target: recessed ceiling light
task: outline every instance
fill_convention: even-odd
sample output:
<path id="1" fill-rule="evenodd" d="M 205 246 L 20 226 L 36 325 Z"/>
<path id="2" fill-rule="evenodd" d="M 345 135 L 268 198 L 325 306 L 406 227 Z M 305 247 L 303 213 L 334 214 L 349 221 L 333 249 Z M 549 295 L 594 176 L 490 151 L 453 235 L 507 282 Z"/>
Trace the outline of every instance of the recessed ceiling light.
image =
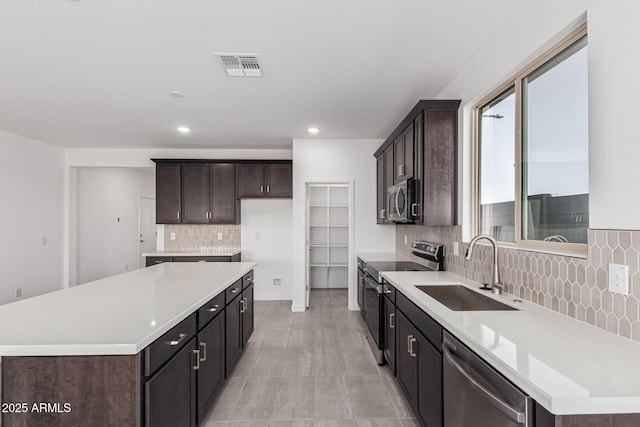
<path id="1" fill-rule="evenodd" d="M 318 134 L 320 130 L 318 127 L 309 127 L 308 130 L 309 133 L 314 134 Z"/>
<path id="2" fill-rule="evenodd" d="M 177 130 L 182 133 L 189 133 L 191 129 L 188 127 L 184 126 L 181 126 L 177 127 Z"/>
<path id="3" fill-rule="evenodd" d="M 173 98 L 184 98 L 184 94 L 182 92 L 176 91 L 172 91 L 168 92 L 168 95 Z"/>

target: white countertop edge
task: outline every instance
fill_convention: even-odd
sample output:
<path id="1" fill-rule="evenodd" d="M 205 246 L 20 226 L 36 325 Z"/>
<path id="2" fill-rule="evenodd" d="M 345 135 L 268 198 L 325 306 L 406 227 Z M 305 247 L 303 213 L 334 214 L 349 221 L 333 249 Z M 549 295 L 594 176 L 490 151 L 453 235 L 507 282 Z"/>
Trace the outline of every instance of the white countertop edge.
<path id="1" fill-rule="evenodd" d="M 519 373 L 473 340 L 466 336 L 466 333 L 430 308 L 429 303 L 444 307 L 441 303 L 419 290 L 428 303 L 412 297 L 410 288 L 415 288 L 414 284 L 400 282 L 394 278 L 400 275 L 406 275 L 406 272 L 383 272 L 382 276 L 406 297 L 440 324 L 444 328 L 487 362 L 497 371 L 520 388 L 542 406 L 554 415 L 584 415 L 640 413 L 640 396 L 597 396 L 555 397 L 551 396 L 543 390 L 521 377 Z M 578 323 L 588 328 L 593 328 L 596 334 L 611 334 L 594 326 L 568 317 L 525 300 L 520 303 L 514 303 L 512 299 L 521 299 L 513 295 L 505 294 L 498 296 L 483 291 L 481 294 L 513 307 L 532 312 L 544 312 L 556 316 L 561 316 L 567 320 Z M 481 284 L 450 272 L 429 272 L 428 274 L 439 273 L 447 278 L 435 281 L 421 280 L 423 285 L 436 285 L 461 284 L 475 291 Z M 619 340 L 626 340 L 620 336 Z"/>
<path id="2" fill-rule="evenodd" d="M 231 256 L 242 253 L 240 248 L 235 250 L 226 252 L 174 252 L 156 251 L 152 252 L 142 253 L 142 256 L 147 257 L 152 257 L 156 256 L 160 257 L 165 256 L 172 256 L 176 257 L 181 256 Z"/>
<path id="3" fill-rule="evenodd" d="M 14 356 L 20 357 L 43 356 L 53 357 L 64 356 L 100 356 L 105 355 L 128 356 L 134 356 L 143 350 L 139 350 L 135 344 L 93 344 L 71 345 L 42 344 L 44 345 L 0 345 L 0 358 Z"/>

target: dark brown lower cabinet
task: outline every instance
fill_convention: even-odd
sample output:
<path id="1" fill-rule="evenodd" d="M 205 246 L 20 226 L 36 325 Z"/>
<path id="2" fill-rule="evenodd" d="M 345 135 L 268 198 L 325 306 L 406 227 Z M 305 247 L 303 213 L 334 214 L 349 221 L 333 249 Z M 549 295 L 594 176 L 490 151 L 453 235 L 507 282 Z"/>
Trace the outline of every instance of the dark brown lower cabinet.
<path id="1" fill-rule="evenodd" d="M 146 382 L 144 387 L 145 401 L 145 425 L 151 427 L 191 427 L 196 425 L 196 372 L 194 368 L 197 363 L 196 340 L 193 339 L 162 368 Z"/>
<path id="2" fill-rule="evenodd" d="M 236 297 L 226 305 L 225 312 L 225 369 L 226 377 L 229 377 L 242 351 L 242 345 L 243 341 L 242 334 L 242 314 L 241 312 L 243 303 L 242 294 L 238 293 Z"/>
<path id="3" fill-rule="evenodd" d="M 243 349 L 247 346 L 248 341 L 254 329 L 254 312 L 253 308 L 254 304 L 254 286 L 255 285 L 251 284 L 243 290 L 243 294 L 242 296 L 244 301 L 242 311 L 242 338 Z"/>
<path id="4" fill-rule="evenodd" d="M 397 379 L 410 404 L 422 426 L 431 427 L 442 427 L 443 423 L 442 398 L 442 355 L 407 318 L 401 312 L 397 310 L 397 327 L 398 337 L 397 360 Z"/>
<path id="5" fill-rule="evenodd" d="M 202 423 L 224 383 L 225 375 L 225 339 L 225 317 L 222 311 L 218 315 L 198 332 L 198 343 L 200 362 L 200 367 L 197 373 L 198 405 L 198 424 Z"/>
<path id="6" fill-rule="evenodd" d="M 397 317 L 395 304 L 386 296 L 384 298 L 384 317 L 385 315 L 384 324 L 384 357 L 392 373 L 395 373 L 396 361 L 395 363 L 396 355 L 396 331 Z"/>

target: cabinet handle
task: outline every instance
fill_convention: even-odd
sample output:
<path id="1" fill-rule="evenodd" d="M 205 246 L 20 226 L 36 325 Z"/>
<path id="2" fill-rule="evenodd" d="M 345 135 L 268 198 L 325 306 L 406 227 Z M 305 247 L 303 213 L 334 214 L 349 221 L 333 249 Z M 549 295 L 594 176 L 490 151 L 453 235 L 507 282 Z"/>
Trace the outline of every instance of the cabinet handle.
<path id="1" fill-rule="evenodd" d="M 165 262 L 162 260 L 155 260 L 154 263 L 157 264 Z"/>
<path id="2" fill-rule="evenodd" d="M 391 294 L 392 292 L 392 290 L 386 287 L 384 289 L 384 293 L 387 294 Z"/>
<path id="3" fill-rule="evenodd" d="M 416 353 L 414 351 L 413 347 L 413 343 L 417 341 L 417 340 L 413 335 L 409 335 L 408 338 L 408 352 L 412 357 L 416 357 Z"/>
<path id="4" fill-rule="evenodd" d="M 386 214 L 386 209 L 381 209 L 379 213 L 379 218 L 381 219 L 385 219 L 386 216 L 385 212 Z"/>
<path id="5" fill-rule="evenodd" d="M 216 312 L 218 307 L 219 307 L 219 304 L 215 304 L 214 306 L 207 309 L 210 312 Z"/>
<path id="6" fill-rule="evenodd" d="M 399 171 L 398 175 L 400 176 L 404 176 L 405 174 L 405 164 L 403 164 L 399 166 Z"/>
<path id="7" fill-rule="evenodd" d="M 199 361 L 204 362 L 206 361 L 207 357 L 207 343 L 205 342 L 200 342 L 200 345 L 203 350 L 203 357 L 199 358 Z"/>
<path id="8" fill-rule="evenodd" d="M 264 187 L 262 184 L 260 187 L 260 192 L 263 193 L 264 191 Z"/>
<path id="9" fill-rule="evenodd" d="M 196 363 L 194 367 L 193 365 L 193 370 L 199 370 L 200 368 L 200 356 L 199 358 L 200 351 L 199 349 L 192 350 L 192 351 L 196 356 Z"/>
<path id="10" fill-rule="evenodd" d="M 266 192 L 269 193 L 270 191 L 270 187 L 268 184 L 266 187 Z"/>
<path id="11" fill-rule="evenodd" d="M 235 293 L 237 293 L 239 290 L 239 288 L 235 288 L 230 292 Z"/>
<path id="12" fill-rule="evenodd" d="M 180 211 L 177 211 L 177 219 L 180 220 Z"/>
<path id="13" fill-rule="evenodd" d="M 252 282 L 252 278 L 251 277 L 247 277 L 247 283 L 251 283 Z"/>
<path id="14" fill-rule="evenodd" d="M 240 310 L 240 312 L 241 314 L 245 312 L 244 305 L 244 299 L 240 299 L 239 303 L 241 307 Z"/>
<path id="15" fill-rule="evenodd" d="M 170 341 L 170 345 L 173 346 L 177 346 L 180 342 L 186 338 L 187 334 L 183 333 L 181 333 L 178 338 L 179 339 Z"/>
<path id="16" fill-rule="evenodd" d="M 395 315 L 396 314 L 390 313 L 389 318 L 389 327 L 392 329 L 396 328 L 395 327 L 394 321 Z"/>
<path id="17" fill-rule="evenodd" d="M 418 215 L 417 211 L 418 205 L 417 203 L 412 203 L 411 208 L 411 215 L 415 217 L 415 216 L 419 216 Z"/>

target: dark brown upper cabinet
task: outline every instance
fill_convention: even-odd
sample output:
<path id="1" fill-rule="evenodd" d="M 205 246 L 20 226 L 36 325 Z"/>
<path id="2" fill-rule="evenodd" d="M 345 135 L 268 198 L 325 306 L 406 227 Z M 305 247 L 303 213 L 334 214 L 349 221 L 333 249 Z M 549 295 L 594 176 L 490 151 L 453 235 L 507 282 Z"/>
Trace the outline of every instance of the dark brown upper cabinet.
<path id="1" fill-rule="evenodd" d="M 394 177 L 394 184 L 414 177 L 414 158 L 415 158 L 414 154 L 416 143 L 415 139 L 414 122 L 411 122 L 399 136 L 395 139 L 393 144 L 394 154 L 394 161 L 393 165 Z"/>
<path id="2" fill-rule="evenodd" d="M 435 226 L 455 225 L 457 221 L 457 137 L 459 100 L 420 100 L 373 155 L 377 158 L 377 188 L 376 193 L 377 201 L 376 212 L 377 222 L 383 224 L 392 222 L 386 219 L 387 190 L 391 185 L 411 178 L 415 179 L 415 200 L 419 207 L 413 219 L 414 223 Z"/>
<path id="3" fill-rule="evenodd" d="M 237 164 L 237 197 L 242 198 L 270 197 L 273 198 L 292 198 L 292 165 L 290 161 L 283 161 L 281 162 L 241 163 Z"/>
<path id="4" fill-rule="evenodd" d="M 235 193 L 236 187 L 235 163 L 227 162 L 168 160 L 156 161 L 156 223 L 161 224 L 238 224 L 240 219 L 240 203 Z"/>
<path id="5" fill-rule="evenodd" d="M 377 223 L 381 224 L 394 223 L 387 218 L 387 189 L 394 184 L 394 145 L 390 145 L 376 158 L 377 166 Z"/>
<path id="6" fill-rule="evenodd" d="M 184 163 L 182 167 L 182 198 L 183 224 L 233 223 L 237 222 L 238 200 L 235 196 L 235 163 Z"/>
<path id="7" fill-rule="evenodd" d="M 181 163 L 157 163 L 156 168 L 156 222 L 159 224 L 166 224 L 181 223 Z"/>

